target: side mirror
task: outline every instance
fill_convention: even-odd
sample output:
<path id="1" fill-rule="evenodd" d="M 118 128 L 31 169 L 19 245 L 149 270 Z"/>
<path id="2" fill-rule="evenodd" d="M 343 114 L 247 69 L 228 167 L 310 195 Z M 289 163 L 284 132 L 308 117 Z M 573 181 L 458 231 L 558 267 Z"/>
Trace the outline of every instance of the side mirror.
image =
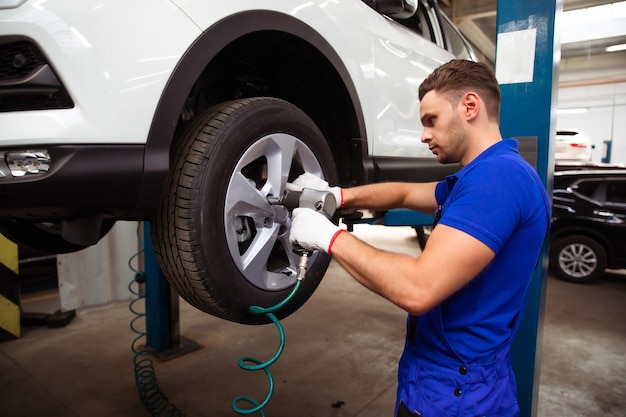
<path id="1" fill-rule="evenodd" d="M 366 4 L 378 12 L 387 16 L 399 19 L 407 19 L 414 15 L 417 9 L 419 0 L 363 0 Z"/>

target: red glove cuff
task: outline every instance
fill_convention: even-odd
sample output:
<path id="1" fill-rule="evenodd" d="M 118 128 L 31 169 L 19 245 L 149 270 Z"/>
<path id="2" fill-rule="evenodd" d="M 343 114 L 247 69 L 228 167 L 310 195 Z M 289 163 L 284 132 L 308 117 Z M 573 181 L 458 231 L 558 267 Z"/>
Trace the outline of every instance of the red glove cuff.
<path id="1" fill-rule="evenodd" d="M 331 252 L 331 249 L 336 239 L 342 232 L 346 232 L 348 230 L 342 229 L 340 229 L 336 231 L 336 232 L 332 237 L 329 244 L 328 249 L 328 253 L 330 256 Z"/>

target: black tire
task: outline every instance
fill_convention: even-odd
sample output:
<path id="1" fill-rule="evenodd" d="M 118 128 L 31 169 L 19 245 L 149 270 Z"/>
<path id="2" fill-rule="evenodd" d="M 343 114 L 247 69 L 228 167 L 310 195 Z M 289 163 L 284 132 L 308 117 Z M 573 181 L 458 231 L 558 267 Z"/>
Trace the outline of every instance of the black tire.
<path id="1" fill-rule="evenodd" d="M 602 245 L 592 238 L 582 235 L 572 235 L 557 240 L 553 242 L 550 250 L 550 266 L 559 278 L 570 282 L 581 283 L 591 283 L 601 279 L 605 272 L 607 264 L 607 257 L 606 252 Z"/>
<path id="2" fill-rule="evenodd" d="M 291 291 L 295 282 L 298 258 L 287 241 L 292 219 L 285 207 L 268 204 L 267 195 L 280 196 L 287 183 L 306 171 L 322 176 L 332 184 L 336 182 L 336 168 L 329 148 L 322 134 L 312 120 L 298 108 L 284 101 L 272 98 L 248 98 L 222 104 L 209 109 L 177 136 L 166 191 L 152 228 L 153 242 L 161 269 L 180 296 L 198 309 L 218 317 L 245 324 L 260 324 L 268 322 L 267 316 L 249 313 L 250 305 L 269 307 L 281 302 Z M 318 287 L 331 259 L 325 254 L 315 253 L 310 259 L 307 277 L 290 303 L 274 313 L 278 317 L 285 317 L 299 308 Z"/>
<path id="3" fill-rule="evenodd" d="M 62 254 L 75 252 L 86 248 L 92 245 L 82 245 L 69 242 L 63 239 L 61 231 L 61 223 L 57 222 L 37 222 L 24 220 L 11 219 L 0 221 L 0 233 L 10 240 L 22 247 L 45 253 L 56 254 Z M 99 240 L 105 236 L 116 223 L 112 220 L 104 220 L 101 227 Z"/>

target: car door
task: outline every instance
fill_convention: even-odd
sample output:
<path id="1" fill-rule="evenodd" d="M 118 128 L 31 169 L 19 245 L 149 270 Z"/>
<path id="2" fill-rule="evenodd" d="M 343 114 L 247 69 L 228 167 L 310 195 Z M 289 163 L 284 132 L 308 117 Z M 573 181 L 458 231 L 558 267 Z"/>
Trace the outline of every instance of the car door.
<path id="1" fill-rule="evenodd" d="M 376 157 L 409 157 L 432 158 L 429 149 L 419 141 L 423 130 L 419 117 L 418 87 L 427 75 L 440 65 L 454 58 L 452 53 L 443 48 L 442 36 L 435 9 L 421 1 L 415 15 L 409 19 L 396 21 L 383 15 L 378 17 L 381 21 L 371 25 L 373 29 L 373 51 L 377 94 L 375 131 L 371 132 L 368 139 L 371 145 L 370 153 Z"/>
<path id="2" fill-rule="evenodd" d="M 605 192 L 604 205 L 607 211 L 612 214 L 613 221 L 611 227 L 607 227 L 607 237 L 612 240 L 616 258 L 620 259 L 622 264 L 626 262 L 626 245 L 623 244 L 626 240 L 626 178 L 606 178 L 603 184 L 605 188 Z"/>

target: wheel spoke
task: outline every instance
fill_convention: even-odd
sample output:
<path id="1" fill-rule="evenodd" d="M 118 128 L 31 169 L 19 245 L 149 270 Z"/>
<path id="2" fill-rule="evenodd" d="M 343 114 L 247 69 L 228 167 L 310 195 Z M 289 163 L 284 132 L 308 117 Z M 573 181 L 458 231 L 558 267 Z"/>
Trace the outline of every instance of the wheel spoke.
<path id="1" fill-rule="evenodd" d="M 257 234 L 252 244 L 246 252 L 241 257 L 241 268 L 243 275 L 257 286 L 265 286 L 267 279 L 267 264 L 276 240 L 277 228 L 263 228 L 261 232 Z"/>
<path id="2" fill-rule="evenodd" d="M 227 217 L 236 216 L 242 216 L 247 215 L 255 218 L 262 217 L 271 216 L 272 211 L 265 195 L 256 188 L 254 184 L 239 171 L 232 176 L 225 204 L 225 210 Z"/>
<path id="3" fill-rule="evenodd" d="M 296 147 L 296 139 L 292 136 L 281 134 L 276 134 L 268 138 L 268 144 L 266 145 L 264 155 L 267 160 L 267 182 L 271 187 L 266 191 L 272 192 L 276 195 L 280 194 L 284 188 L 288 178 L 293 160 Z"/>

